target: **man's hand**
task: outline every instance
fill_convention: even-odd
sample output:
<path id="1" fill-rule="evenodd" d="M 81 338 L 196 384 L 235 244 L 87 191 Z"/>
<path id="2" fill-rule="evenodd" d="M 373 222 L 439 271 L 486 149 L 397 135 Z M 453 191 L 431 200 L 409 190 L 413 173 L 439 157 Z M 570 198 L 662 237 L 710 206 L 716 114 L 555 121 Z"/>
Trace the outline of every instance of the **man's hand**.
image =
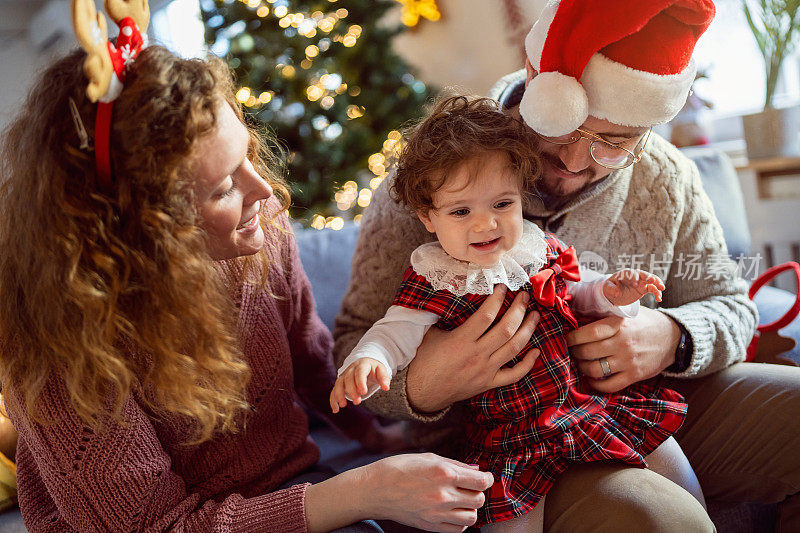
<path id="1" fill-rule="evenodd" d="M 526 315 L 526 307 L 529 296 L 525 291 L 520 293 L 498 323 L 489 329 L 501 308 L 506 292 L 505 286 L 499 285 L 467 321 L 448 333 L 432 327 L 427 333 L 408 369 L 406 385 L 407 397 L 413 408 L 422 412 L 436 412 L 456 402 L 470 398 L 487 390 L 516 382 L 530 371 L 539 354 L 539 349 L 530 350 L 514 367 L 504 368 L 528 343 L 539 320 L 539 314 L 535 312 Z"/>
<path id="2" fill-rule="evenodd" d="M 676 323 L 662 313 L 646 308 L 641 308 L 639 315 L 633 318 L 607 317 L 583 326 L 567 334 L 567 343 L 581 373 L 585 375 L 590 386 L 601 392 L 608 393 L 618 391 L 634 383 L 656 376 L 674 362 L 674 356 L 680 337 L 680 331 Z M 611 373 L 605 378 L 600 359 L 604 359 Z"/>

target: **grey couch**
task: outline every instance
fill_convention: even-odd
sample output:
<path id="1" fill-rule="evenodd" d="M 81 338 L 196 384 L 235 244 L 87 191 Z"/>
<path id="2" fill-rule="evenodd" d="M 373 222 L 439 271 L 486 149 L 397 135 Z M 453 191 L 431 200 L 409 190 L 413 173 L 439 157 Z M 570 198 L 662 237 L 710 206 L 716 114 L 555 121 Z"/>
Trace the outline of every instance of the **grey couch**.
<path id="1" fill-rule="evenodd" d="M 302 262 L 311 282 L 318 313 L 326 325 L 331 329 L 350 276 L 352 254 L 358 234 L 357 226 L 349 224 L 339 231 L 297 230 L 297 239 Z M 722 224 L 729 251 L 733 257 L 748 253 L 750 240 L 742 196 L 735 171 L 726 156 L 714 150 L 692 150 L 688 154 L 698 165 L 706 187 Z M 774 506 L 710 504 L 710 513 L 721 533 L 770 531 L 775 515 Z M 373 461 L 378 456 L 367 454 L 355 442 L 347 441 L 325 426 L 317 423 L 312 426 L 312 435 L 322 451 L 322 462 L 339 471 Z M 756 299 L 763 322 L 773 321 L 789 308 L 794 296 L 776 288 L 764 287 Z M 0 515 L 0 533 L 25 532 L 18 509 Z M 796 320 L 781 332 L 800 340 L 800 321 Z M 800 348 L 796 347 L 789 356 L 800 363 Z"/>

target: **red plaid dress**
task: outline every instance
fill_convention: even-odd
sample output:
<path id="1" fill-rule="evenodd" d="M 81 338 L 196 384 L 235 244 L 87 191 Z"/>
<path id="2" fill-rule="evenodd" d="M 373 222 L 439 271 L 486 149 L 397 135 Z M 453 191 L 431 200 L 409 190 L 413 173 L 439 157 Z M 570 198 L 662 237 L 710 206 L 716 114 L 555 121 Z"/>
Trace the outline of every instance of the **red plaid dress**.
<path id="1" fill-rule="evenodd" d="M 511 364 L 515 364 L 526 351 L 537 346 L 542 352 L 530 373 L 515 384 L 487 391 L 465 402 L 468 414 L 464 422 L 467 442 L 459 459 L 493 473 L 496 481 L 487 492 L 487 502 L 478 512 L 478 525 L 508 520 L 529 512 L 547 492 L 555 480 L 572 462 L 618 460 L 637 467 L 646 467 L 644 458 L 681 426 L 686 414 L 686 405 L 679 393 L 658 387 L 653 381 L 635 384 L 617 393 L 602 396 L 583 386 L 579 373 L 569 355 L 564 335 L 578 325 L 569 307 L 567 291 L 561 266 L 567 255 L 574 261 L 574 249 L 567 249 L 553 234 L 545 234 L 547 245 L 547 260 L 539 275 L 530 277 L 536 287 L 528 283 L 519 290 L 531 291 L 528 309 L 540 311 L 541 319 L 529 343 Z M 463 323 L 488 296 L 469 294 L 459 297 L 446 290 L 436 290 L 409 266 L 392 304 L 435 313 L 441 318 L 436 326 L 444 330 L 451 330 Z M 508 291 L 500 315 L 506 311 L 519 291 Z M 551 298 L 542 297 L 549 291 L 538 282 L 549 279 Z"/>

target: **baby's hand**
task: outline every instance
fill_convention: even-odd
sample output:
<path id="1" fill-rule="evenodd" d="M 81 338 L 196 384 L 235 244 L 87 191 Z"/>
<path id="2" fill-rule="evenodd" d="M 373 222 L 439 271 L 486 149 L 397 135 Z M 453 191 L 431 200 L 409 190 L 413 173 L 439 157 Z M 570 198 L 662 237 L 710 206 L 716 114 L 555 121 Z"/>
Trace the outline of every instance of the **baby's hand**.
<path id="1" fill-rule="evenodd" d="M 613 304 L 617 306 L 628 305 L 638 300 L 647 293 L 652 293 L 657 301 L 661 301 L 662 292 L 666 287 L 659 277 L 644 271 L 635 269 L 624 269 L 616 272 L 607 279 L 603 287 L 603 292 L 607 299 Z"/>
<path id="2" fill-rule="evenodd" d="M 348 398 L 356 405 L 361 403 L 362 398 L 373 386 L 378 385 L 384 390 L 389 390 L 390 379 L 386 368 L 383 363 L 375 359 L 365 357 L 357 360 L 348 366 L 337 378 L 330 396 L 330 403 L 333 413 L 337 413 L 342 408 L 346 407 Z"/>

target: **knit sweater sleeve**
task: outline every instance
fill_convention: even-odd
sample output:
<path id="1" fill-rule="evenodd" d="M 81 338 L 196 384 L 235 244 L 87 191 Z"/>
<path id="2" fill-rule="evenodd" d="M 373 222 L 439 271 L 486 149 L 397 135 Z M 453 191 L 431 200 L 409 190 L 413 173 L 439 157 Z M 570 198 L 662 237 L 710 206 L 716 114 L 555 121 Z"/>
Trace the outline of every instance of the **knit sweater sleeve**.
<path id="1" fill-rule="evenodd" d="M 409 263 L 412 251 L 419 245 L 431 240 L 421 223 L 415 217 L 398 206 L 388 194 L 391 178 L 384 181 L 378 189 L 364 215 L 353 259 L 350 283 L 335 323 L 334 336 L 334 357 L 338 367 L 344 360 L 371 326 L 382 318 L 391 304 L 397 288 Z M 440 419 L 446 411 L 428 414 L 415 411 L 410 404 L 406 392 L 406 367 L 393 376 L 389 391 L 379 391 L 362 404 L 369 409 L 388 418 L 429 422 Z"/>
<path id="2" fill-rule="evenodd" d="M 158 436 L 148 417 L 133 398 L 128 398 L 123 407 L 123 423 L 106 422 L 102 430 L 96 431 L 85 425 L 72 408 L 63 381 L 53 377 L 48 383 L 41 397 L 39 417 L 35 420 L 29 418 L 15 388 L 5 382 L 4 395 L 10 416 L 19 433 L 19 452 L 17 458 L 19 499 L 24 521 L 29 531 L 155 531 L 172 530 L 190 532 L 246 532 L 260 530 L 306 532 L 304 501 L 307 485 L 300 485 L 249 499 L 235 493 L 220 501 L 205 498 L 188 490 L 184 479 L 171 470 L 171 459 L 160 444 Z"/>
<path id="3" fill-rule="evenodd" d="M 729 257 L 722 230 L 710 200 L 705 192 L 696 165 L 686 160 L 687 168 L 681 170 L 690 178 L 685 182 L 683 204 L 674 253 L 673 264 L 666 283 L 663 306 L 660 310 L 684 326 L 691 336 L 693 347 L 690 364 L 680 377 L 699 377 L 715 372 L 744 359 L 747 347 L 754 333 L 758 320 L 756 307 L 747 295 L 748 285 L 737 273 L 736 265 Z"/>

